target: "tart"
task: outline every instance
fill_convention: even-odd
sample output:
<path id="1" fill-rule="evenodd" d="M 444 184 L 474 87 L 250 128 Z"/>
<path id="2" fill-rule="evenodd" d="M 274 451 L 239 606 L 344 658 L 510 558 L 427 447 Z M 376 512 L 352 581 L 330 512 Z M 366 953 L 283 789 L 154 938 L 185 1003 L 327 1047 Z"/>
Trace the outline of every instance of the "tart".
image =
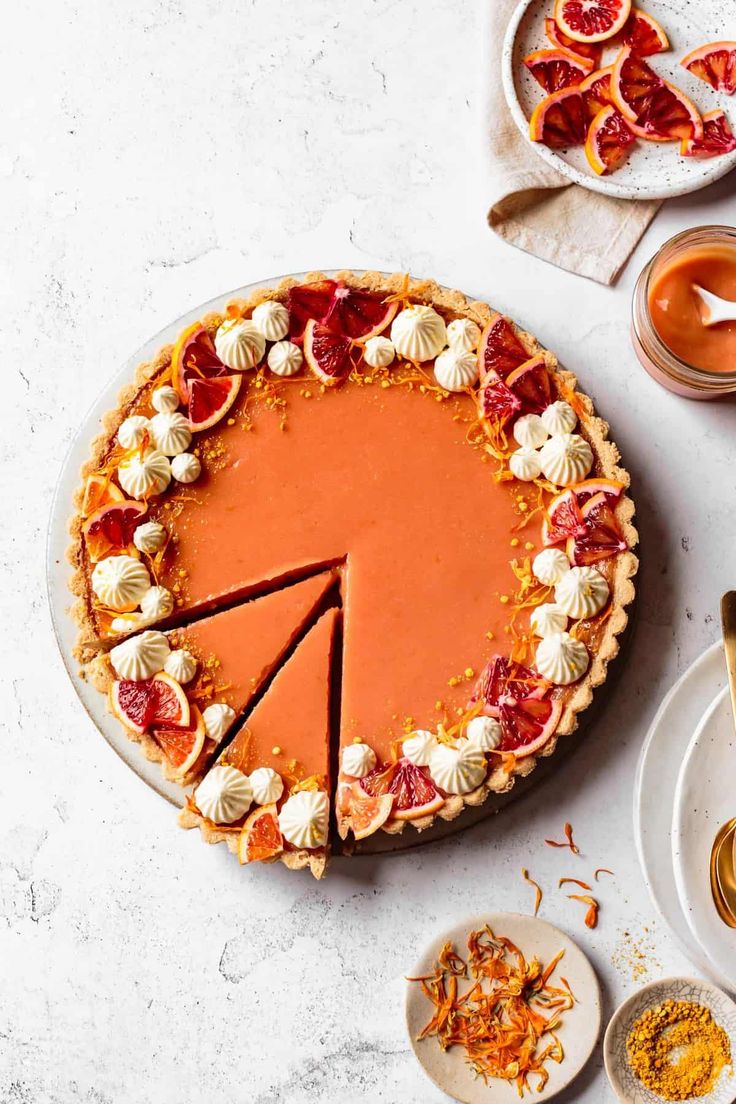
<path id="1" fill-rule="evenodd" d="M 103 691 L 122 679 L 145 686 L 110 699 L 117 712 L 133 711 L 131 736 L 162 761 L 160 711 L 168 711 L 164 745 L 191 731 L 174 753 L 176 776 L 198 784 L 212 764 L 241 772 L 240 805 L 254 772 L 268 769 L 284 782 L 277 799 L 250 803 L 237 819 L 219 826 L 188 796 L 184 818 L 205 825 L 205 839 L 227 838 L 245 859 L 277 857 L 281 805 L 313 776 L 320 776 L 344 846 L 375 831 L 420 829 L 510 787 L 573 730 L 615 655 L 634 593 L 636 535 L 628 477 L 605 425 L 573 378 L 534 338 L 484 303 L 409 277 L 345 273 L 332 279 L 317 273 L 261 290 L 186 328 L 176 342 L 140 368 L 91 448 L 71 525 L 79 661 L 89 665 Z M 304 743 L 292 769 L 267 751 L 288 741 L 274 736 L 274 724 L 291 725 L 280 703 L 267 715 L 267 742 L 250 742 L 247 759 L 234 751 L 279 687 L 309 641 L 321 640 L 323 699 L 328 695 L 333 633 L 340 629 L 341 672 L 332 682 L 330 737 L 334 770 L 305 764 Z M 178 682 L 203 655 L 227 685 L 208 720 L 197 678 Z M 259 774 L 254 791 L 265 799 L 280 789 L 272 777 Z M 312 736 L 316 761 L 325 759 L 325 733 L 320 720 Z M 219 809 L 216 799 L 221 772 L 203 790 L 210 813 Z M 320 873 L 328 848 L 320 845 L 305 864 Z M 285 596 L 288 609 L 272 621 L 265 609 Z M 246 626 L 254 616 L 269 633 Z"/>

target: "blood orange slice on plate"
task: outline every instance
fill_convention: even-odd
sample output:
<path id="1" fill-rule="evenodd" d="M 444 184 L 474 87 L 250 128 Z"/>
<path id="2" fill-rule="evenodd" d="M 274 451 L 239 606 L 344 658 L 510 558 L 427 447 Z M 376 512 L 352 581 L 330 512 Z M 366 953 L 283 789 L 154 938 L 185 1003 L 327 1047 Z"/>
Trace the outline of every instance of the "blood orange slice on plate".
<path id="1" fill-rule="evenodd" d="M 553 17 L 546 17 L 544 23 L 546 37 L 554 46 L 566 49 L 574 53 L 578 56 L 590 60 L 596 67 L 600 62 L 602 47 L 596 43 L 588 42 L 578 42 L 567 36 L 558 26 Z"/>
<path id="2" fill-rule="evenodd" d="M 563 149 L 583 143 L 586 135 L 585 110 L 582 96 L 578 88 L 574 86 L 552 93 L 543 99 L 535 108 L 530 118 L 529 133 L 531 141 L 540 142 L 554 149 Z"/>
<path id="3" fill-rule="evenodd" d="M 668 141 L 702 137 L 702 120 L 697 110 L 687 96 L 654 72 L 645 60 L 634 55 L 628 46 L 623 48 L 614 64 L 611 79 L 611 95 L 613 101 L 636 136 L 656 141 Z"/>
<path id="4" fill-rule="evenodd" d="M 565 541 L 570 537 L 583 536 L 586 532 L 586 526 L 574 488 L 568 488 L 550 501 L 542 527 L 542 537 L 544 546 L 550 546 Z"/>
<path id="5" fill-rule="evenodd" d="M 730 95 L 736 92 L 736 41 L 718 41 L 703 45 L 690 52 L 679 63 L 694 76 L 704 81 L 716 90 Z"/>
<path id="6" fill-rule="evenodd" d="M 699 139 L 690 138 L 682 141 L 680 145 L 680 152 L 683 156 L 699 158 L 708 158 L 736 151 L 736 140 L 728 120 L 722 109 L 717 109 L 703 115 L 703 136 Z"/>
<path id="7" fill-rule="evenodd" d="M 83 529 L 87 551 L 91 562 L 96 563 L 110 554 L 124 552 L 131 548 L 134 531 L 141 522 L 147 510 L 147 505 L 137 500 L 124 500 L 99 506 L 91 513 L 84 524 Z"/>
<path id="8" fill-rule="evenodd" d="M 633 7 L 623 32 L 623 43 L 631 47 L 632 53 L 640 57 L 646 57 L 669 49 L 669 43 L 666 33 L 659 23 L 649 14 Z"/>
<path id="9" fill-rule="evenodd" d="M 182 777 L 194 766 L 202 752 L 207 734 L 202 714 L 196 705 L 191 705 L 189 724 L 175 724 L 171 723 L 161 724 L 154 722 L 151 734 L 171 765 L 175 768 L 176 775 Z"/>
<path id="10" fill-rule="evenodd" d="M 578 503 L 582 504 L 594 495 L 602 493 L 610 499 L 619 499 L 626 486 L 622 481 L 594 477 L 572 485 L 569 489 L 574 492 Z"/>
<path id="11" fill-rule="evenodd" d="M 563 48 L 543 49 L 532 52 L 524 60 L 524 64 L 535 79 L 546 92 L 550 93 L 579 83 L 592 69 L 592 61 L 581 57 Z"/>
<path id="12" fill-rule="evenodd" d="M 270 804 L 258 808 L 249 815 L 243 825 L 238 844 L 238 854 L 241 865 L 253 862 L 269 862 L 278 857 L 283 851 L 283 838 L 280 830 L 276 805 Z"/>
<path id="13" fill-rule="evenodd" d="M 502 424 L 515 415 L 521 413 L 522 405 L 520 400 L 501 379 L 493 374 L 489 374 L 486 378 L 486 383 L 479 389 L 479 408 L 481 416 L 495 423 Z"/>
<path id="14" fill-rule="evenodd" d="M 376 797 L 386 794 L 393 795 L 394 802 L 391 812 L 392 819 L 412 820 L 435 813 L 443 806 L 444 799 L 424 768 L 415 765 L 405 758 L 401 758 L 397 762 L 375 768 L 359 781 L 360 788 L 368 795 Z"/>
<path id="15" fill-rule="evenodd" d="M 613 66 L 609 66 L 590 73 L 579 85 L 579 90 L 583 98 L 587 118 L 589 123 L 605 107 L 611 103 L 610 81 Z"/>
<path id="16" fill-rule="evenodd" d="M 622 165 L 632 144 L 636 141 L 636 137 L 616 107 L 608 105 L 599 112 L 590 124 L 585 144 L 586 157 L 592 169 L 599 175 L 611 173 Z"/>
<path id="17" fill-rule="evenodd" d="M 488 324 L 483 331 L 479 345 L 478 356 L 479 375 L 482 381 L 492 372 L 497 377 L 505 378 L 515 368 L 529 359 L 529 353 L 518 337 L 511 323 L 503 315 L 496 315 Z"/>
<path id="18" fill-rule="evenodd" d="M 398 302 L 385 303 L 382 298 L 369 292 L 351 288 L 339 281 L 325 280 L 311 284 L 297 285 L 290 289 L 288 296 L 288 307 L 290 315 L 290 335 L 292 341 L 299 341 L 303 337 L 308 320 L 314 320 L 347 337 L 363 341 L 384 331 L 395 315 L 398 308 Z"/>
<path id="19" fill-rule="evenodd" d="M 478 678 L 470 704 L 481 702 L 491 714 L 508 694 L 521 698 L 543 698 L 549 689 L 549 684 L 536 673 L 526 666 L 513 662 L 506 657 L 497 654 L 490 659 Z"/>
<path id="20" fill-rule="evenodd" d="M 602 42 L 616 34 L 625 26 L 631 11 L 631 0 L 556 0 L 554 11 L 554 20 L 563 33 L 575 42 L 590 43 Z"/>
<path id="21" fill-rule="evenodd" d="M 338 385 L 349 373 L 352 365 L 350 355 L 353 343 L 351 339 L 335 332 L 326 326 L 311 319 L 307 322 L 304 334 L 304 355 L 312 371 L 326 386 Z"/>
<path id="22" fill-rule="evenodd" d="M 627 546 L 615 516 L 614 508 L 607 494 L 603 491 L 590 497 L 580 508 L 585 524 L 585 534 L 568 538 L 567 552 L 571 562 L 577 566 L 591 565 L 626 550 Z"/>
<path id="23" fill-rule="evenodd" d="M 162 672 L 152 678 L 138 681 L 125 679 L 114 682 L 110 691 L 110 709 L 126 727 L 135 732 L 142 733 L 155 725 L 176 725 L 187 726 L 190 722 L 190 704 L 181 686 L 169 676 Z"/>
<path id="24" fill-rule="evenodd" d="M 242 374 L 233 374 L 207 379 L 195 379 L 191 381 L 189 389 L 188 416 L 192 432 L 198 432 L 210 428 L 219 422 L 229 411 L 237 398 L 243 379 Z"/>

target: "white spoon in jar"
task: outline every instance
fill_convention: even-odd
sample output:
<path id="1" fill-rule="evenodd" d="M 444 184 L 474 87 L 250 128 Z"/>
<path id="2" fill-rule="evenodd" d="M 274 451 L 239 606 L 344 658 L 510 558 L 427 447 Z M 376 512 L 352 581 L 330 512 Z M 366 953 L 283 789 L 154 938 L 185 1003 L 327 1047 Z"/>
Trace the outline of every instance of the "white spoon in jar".
<path id="1" fill-rule="evenodd" d="M 704 325 L 708 326 L 717 324 L 721 322 L 736 321 L 736 301 L 726 300 L 693 283 L 692 287 L 701 299 L 707 311 L 706 317 L 702 320 Z"/>

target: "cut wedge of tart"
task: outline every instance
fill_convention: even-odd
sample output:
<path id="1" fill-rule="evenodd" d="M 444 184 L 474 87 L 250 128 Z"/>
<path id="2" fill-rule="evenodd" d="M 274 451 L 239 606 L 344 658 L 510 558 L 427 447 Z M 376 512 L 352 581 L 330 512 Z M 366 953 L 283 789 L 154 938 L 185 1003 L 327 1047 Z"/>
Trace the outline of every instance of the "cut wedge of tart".
<path id="1" fill-rule="evenodd" d="M 328 790 L 347 838 L 426 826 L 508 788 L 573 730 L 615 655 L 633 595 L 636 534 L 626 472 L 591 402 L 548 350 L 488 305 L 405 275 L 343 273 L 285 280 L 202 318 L 177 343 L 140 369 L 135 383 L 107 418 L 82 475 L 70 553 L 80 635 L 78 657 L 106 670 L 108 690 L 115 656 L 132 682 L 189 675 L 188 652 L 199 661 L 197 677 L 183 683 L 191 717 L 152 724 L 146 688 L 121 696 L 138 704 L 129 733 L 157 758 L 173 757 L 175 777 L 197 777 L 215 753 L 215 742 L 236 733 L 220 764 L 250 779 L 256 770 L 287 771 L 279 746 L 310 775 L 327 775 L 323 729 L 295 755 L 283 739 L 268 744 L 270 702 L 286 700 L 282 685 L 316 631 L 312 629 L 280 671 L 279 664 L 327 601 L 328 571 L 339 574 L 343 621 L 340 721 L 332 738 L 341 769 Z M 610 595 L 605 607 L 582 619 L 565 618 L 565 662 L 553 663 L 545 642 L 544 663 L 561 674 L 547 682 L 535 667 L 543 627 L 561 619 L 531 621 L 532 612 L 555 599 L 550 569 L 569 571 L 573 565 L 596 571 L 597 592 Z M 261 803 L 220 828 L 246 863 L 277 856 L 279 833 L 292 856 L 294 827 L 282 824 L 281 801 L 265 774 L 255 784 L 267 810 L 244 825 Z M 206 429 L 190 418 L 189 393 L 198 379 L 217 382 L 234 376 L 240 387 L 226 415 Z M 122 504 L 124 525 L 107 524 L 92 556 L 85 539 L 92 511 Z M 476 683 L 492 663 L 511 685 L 494 704 L 476 694 Z M 341 355 L 336 372 L 314 356 L 314 332 Z M 196 707 L 204 719 L 207 740 L 192 767 L 200 730 Z M 234 718 L 259 701 L 242 730 Z M 249 782 L 241 783 L 235 806 L 244 804 Z M 303 821 L 312 798 L 295 803 Z M 256 687 L 274 677 L 261 701 Z"/>
<path id="2" fill-rule="evenodd" d="M 217 717 L 223 706 L 230 711 L 223 716 L 232 723 L 249 705 L 321 609 L 338 579 L 331 570 L 198 621 L 182 629 L 166 633 L 170 654 L 166 665 L 177 675 L 177 665 L 188 663 L 195 674 L 183 684 L 165 671 L 143 680 L 118 677 L 110 656 L 99 657 L 91 666 L 92 676 L 100 689 L 107 689 L 109 707 L 132 738 L 140 742 L 148 759 L 160 762 L 165 778 L 187 784 L 199 778 L 226 733 L 219 734 L 209 716 Z"/>
<path id="3" fill-rule="evenodd" d="M 323 875 L 329 852 L 330 744 L 330 691 L 333 650 L 339 611 L 331 608 L 315 623 L 274 678 L 271 684 L 188 802 L 179 819 L 184 828 L 199 827 L 205 840 L 210 843 L 225 841 L 243 862 L 280 860 L 292 868 L 308 867 L 317 878 Z M 259 817 L 252 815 L 261 806 L 268 810 Z"/>

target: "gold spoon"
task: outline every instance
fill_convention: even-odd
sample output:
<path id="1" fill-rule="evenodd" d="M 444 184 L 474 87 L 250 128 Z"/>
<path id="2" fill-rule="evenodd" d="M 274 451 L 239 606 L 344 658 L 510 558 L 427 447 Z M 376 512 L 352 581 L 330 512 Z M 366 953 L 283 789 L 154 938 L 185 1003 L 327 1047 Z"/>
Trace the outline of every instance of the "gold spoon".
<path id="1" fill-rule="evenodd" d="M 736 928 L 736 818 L 733 818 L 721 827 L 714 841 L 711 854 L 710 869 L 711 890 L 715 906 L 722 921 L 730 927 Z M 736 717 L 736 591 L 729 591 L 721 597 L 721 616 L 725 654 L 733 716 Z"/>
<path id="2" fill-rule="evenodd" d="M 722 921 L 731 928 L 736 928 L 736 875 L 734 871 L 734 844 L 736 829 L 736 818 L 733 818 L 721 827 L 714 842 L 711 854 L 710 871 L 711 891 L 716 908 Z"/>

